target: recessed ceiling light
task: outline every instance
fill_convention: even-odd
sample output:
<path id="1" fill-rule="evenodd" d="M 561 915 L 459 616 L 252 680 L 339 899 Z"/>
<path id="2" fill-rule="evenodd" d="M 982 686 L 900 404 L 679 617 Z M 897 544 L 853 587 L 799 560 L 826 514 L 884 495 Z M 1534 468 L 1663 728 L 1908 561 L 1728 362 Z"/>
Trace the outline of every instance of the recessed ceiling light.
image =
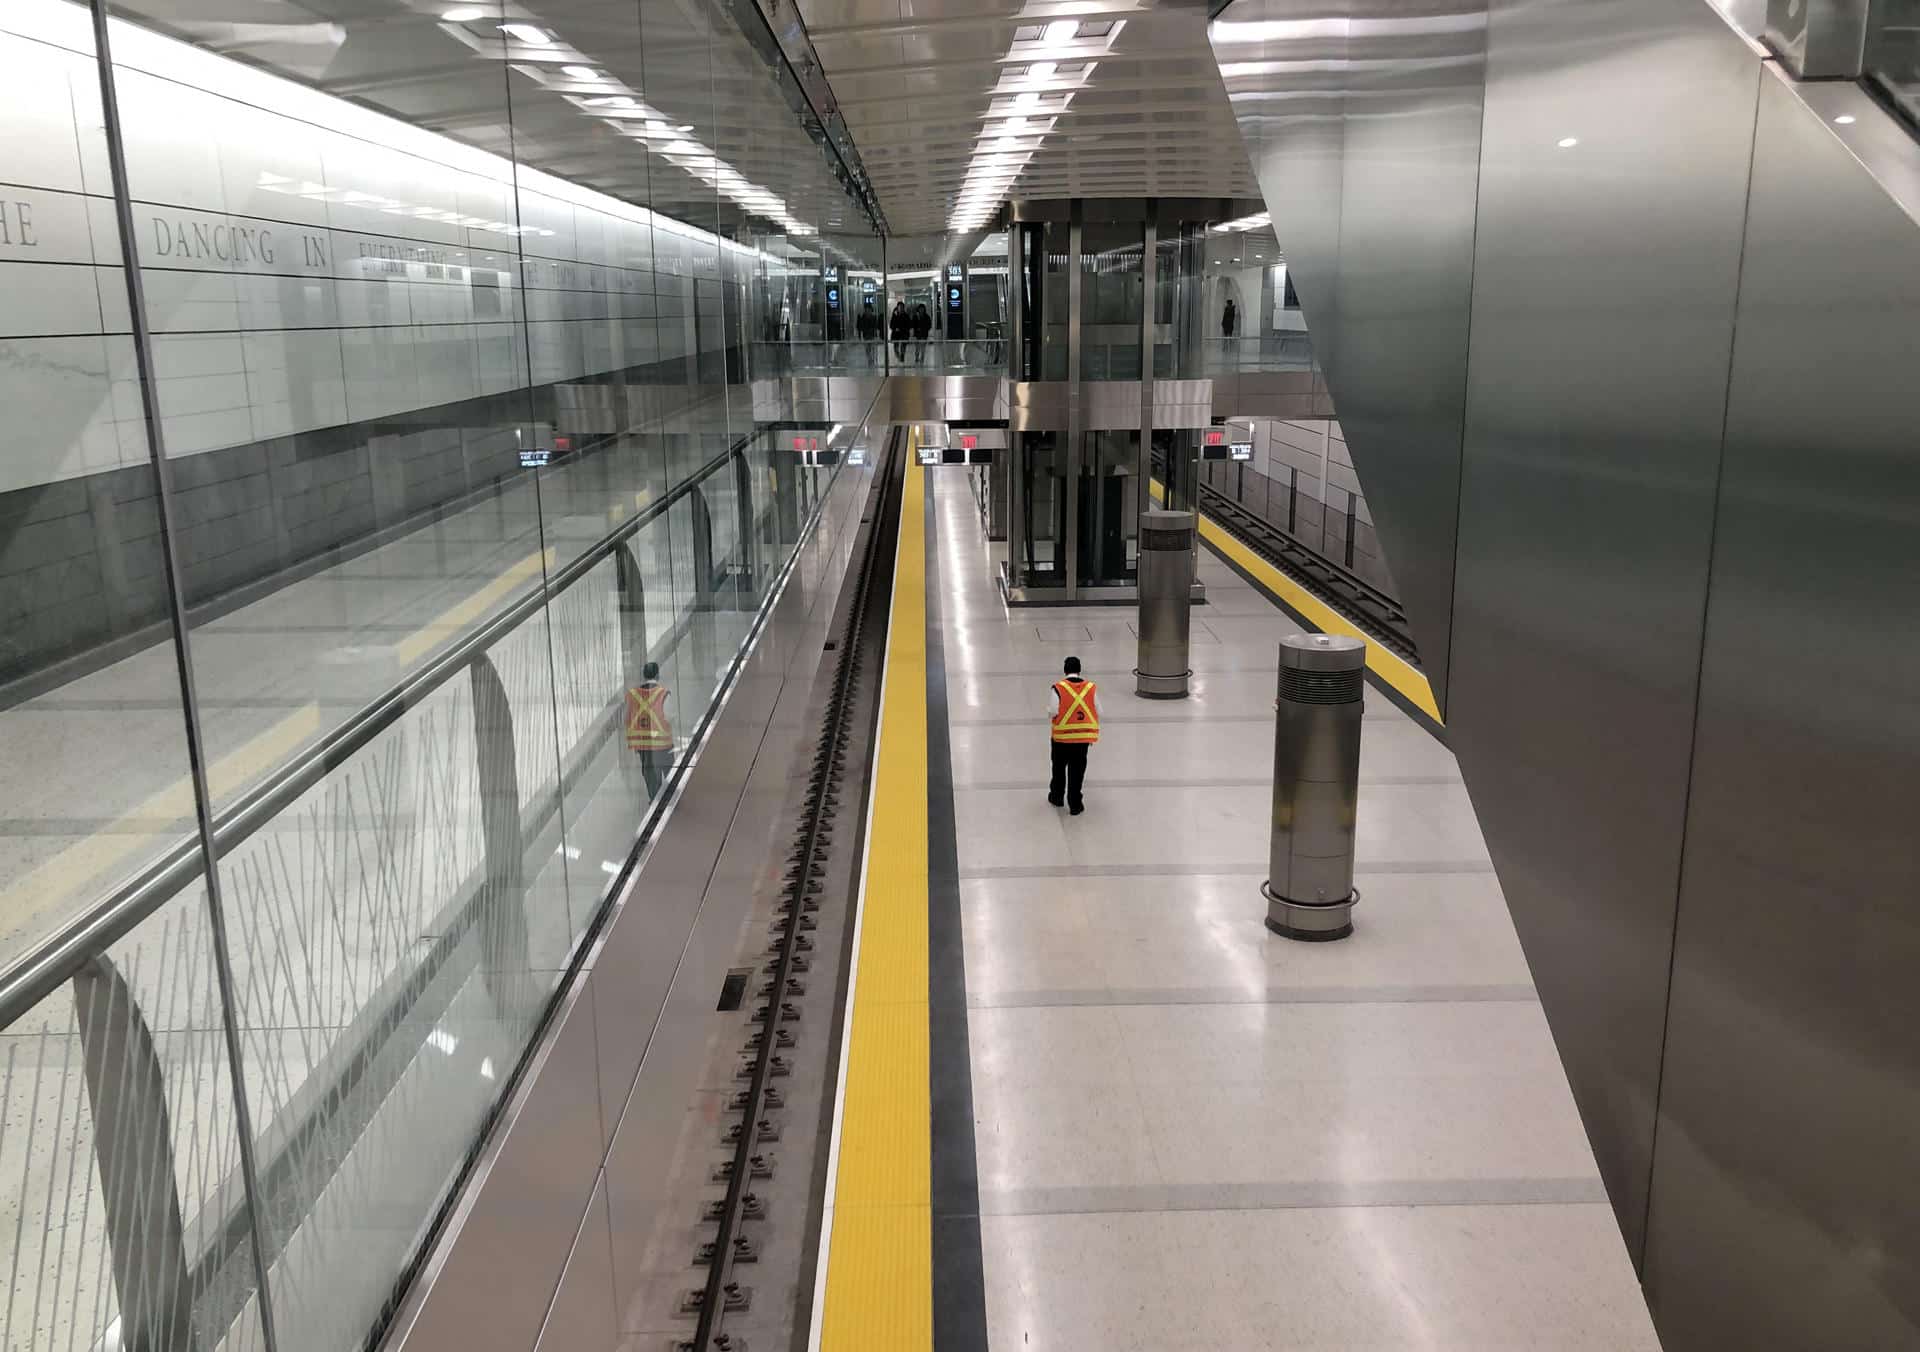
<path id="1" fill-rule="evenodd" d="M 694 128 L 693 124 L 681 124 L 674 129 L 681 133 L 691 132 Z"/>
<path id="2" fill-rule="evenodd" d="M 1572 148 L 1578 145 L 1580 141 L 1575 137 L 1569 136 L 1561 139 L 1557 142 L 1557 146 L 1563 149 Z"/>
<path id="3" fill-rule="evenodd" d="M 581 65 L 567 65 L 562 67 L 562 73 L 574 79 L 586 81 L 593 81 L 602 78 L 596 70 L 590 67 Z"/>
<path id="4" fill-rule="evenodd" d="M 1847 114 L 1842 114 L 1832 119 L 1836 124 L 1843 125 L 1851 125 L 1855 123 L 1856 119 L 1853 115 Z"/>
<path id="5" fill-rule="evenodd" d="M 1042 37 L 1043 42 L 1050 46 L 1059 45 L 1072 41 L 1079 31 L 1079 24 L 1077 20 L 1069 19 L 1051 21 L 1045 27 Z"/>
<path id="6" fill-rule="evenodd" d="M 472 22 L 487 17 L 486 11 L 473 7 L 458 7 L 445 11 L 442 15 L 442 19 L 447 22 L 460 23 Z"/>
<path id="7" fill-rule="evenodd" d="M 532 25 L 521 23 L 504 23 L 497 26 L 500 30 L 526 44 L 543 46 L 552 44 L 553 38 L 545 31 Z"/>
<path id="8" fill-rule="evenodd" d="M 1030 77 L 1036 80 L 1043 80 L 1051 78 L 1057 72 L 1057 65 L 1053 62 L 1044 61 L 1034 63 L 1027 69 Z"/>

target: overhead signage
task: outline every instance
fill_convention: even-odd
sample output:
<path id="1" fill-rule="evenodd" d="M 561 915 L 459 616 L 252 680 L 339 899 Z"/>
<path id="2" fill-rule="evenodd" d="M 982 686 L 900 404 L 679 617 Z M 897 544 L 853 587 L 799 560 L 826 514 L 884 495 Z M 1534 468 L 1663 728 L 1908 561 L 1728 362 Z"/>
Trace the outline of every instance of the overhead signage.
<path id="1" fill-rule="evenodd" d="M 532 448 L 519 451 L 519 462 L 522 468 L 536 468 L 548 466 L 551 461 L 551 451 L 547 448 Z"/>

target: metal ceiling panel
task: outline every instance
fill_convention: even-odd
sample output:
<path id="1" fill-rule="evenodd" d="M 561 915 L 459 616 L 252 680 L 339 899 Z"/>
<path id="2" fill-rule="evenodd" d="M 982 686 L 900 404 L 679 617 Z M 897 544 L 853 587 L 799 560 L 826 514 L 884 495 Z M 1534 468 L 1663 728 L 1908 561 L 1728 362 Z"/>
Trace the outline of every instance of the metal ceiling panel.
<path id="1" fill-rule="evenodd" d="M 979 226 L 1006 199 L 1059 195 L 1140 197 L 1178 195 L 1251 196 L 1256 185 L 1207 40 L 1205 4 L 1038 0 L 799 0 L 802 15 L 892 230 L 919 235 Z"/>

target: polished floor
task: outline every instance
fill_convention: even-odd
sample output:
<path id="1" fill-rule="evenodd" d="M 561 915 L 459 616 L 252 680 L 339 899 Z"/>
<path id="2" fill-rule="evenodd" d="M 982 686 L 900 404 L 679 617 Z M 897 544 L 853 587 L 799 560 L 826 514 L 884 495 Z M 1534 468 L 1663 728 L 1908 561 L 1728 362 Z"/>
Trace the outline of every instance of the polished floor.
<path id="1" fill-rule="evenodd" d="M 1182 703 L 1145 702 L 1131 693 L 1136 638 L 1126 608 L 1005 610 L 991 581 L 991 556 L 966 479 L 957 471 L 934 473 L 988 1328 L 992 1352 L 1242 1349 L 1641 1349 L 1658 1347 L 1459 772 L 1443 744 L 1370 690 L 1361 773 L 1356 933 L 1344 943 L 1303 945 L 1271 936 L 1261 924 L 1271 785 L 1275 642 L 1297 625 L 1213 557 L 1202 560 L 1210 601 L 1193 623 L 1193 696 Z M 1076 819 L 1045 804 L 1044 692 L 1071 652 L 1102 687 L 1103 735 L 1089 762 L 1086 814 Z"/>

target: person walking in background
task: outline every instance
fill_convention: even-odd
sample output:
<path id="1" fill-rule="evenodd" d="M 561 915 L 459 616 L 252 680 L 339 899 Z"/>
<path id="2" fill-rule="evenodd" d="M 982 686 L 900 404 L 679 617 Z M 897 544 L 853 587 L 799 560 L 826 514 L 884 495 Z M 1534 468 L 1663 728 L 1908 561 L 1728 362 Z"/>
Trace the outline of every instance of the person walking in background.
<path id="1" fill-rule="evenodd" d="M 1067 806 L 1071 815 L 1079 815 L 1084 811 L 1083 784 L 1090 746 L 1099 740 L 1100 728 L 1096 684 L 1081 677 L 1081 663 L 1076 655 L 1065 658 L 1063 679 L 1052 684 L 1049 697 L 1051 772 L 1047 802 L 1054 806 Z"/>
<path id="2" fill-rule="evenodd" d="M 1221 329 L 1223 337 L 1231 338 L 1236 334 L 1238 317 L 1236 302 L 1230 298 L 1226 302 L 1222 313 Z"/>
<path id="3" fill-rule="evenodd" d="M 861 343 L 864 357 L 869 365 L 878 366 L 874 344 L 880 329 L 880 322 L 871 302 L 867 300 L 856 319 L 856 332 Z"/>
<path id="4" fill-rule="evenodd" d="M 927 306 L 923 303 L 916 306 L 912 318 L 912 333 L 915 343 L 915 365 L 925 365 L 927 350 L 927 341 L 932 329 L 932 318 Z"/>
<path id="5" fill-rule="evenodd" d="M 664 707 L 670 691 L 658 681 L 659 663 L 650 661 L 644 665 L 642 684 L 627 691 L 626 739 L 628 747 L 639 755 L 650 802 L 658 798 L 672 760 L 673 734 Z"/>
<path id="6" fill-rule="evenodd" d="M 903 299 L 896 302 L 889 318 L 889 335 L 892 341 L 894 358 L 897 363 L 904 363 L 906 358 L 906 345 L 910 335 L 912 322 Z"/>

